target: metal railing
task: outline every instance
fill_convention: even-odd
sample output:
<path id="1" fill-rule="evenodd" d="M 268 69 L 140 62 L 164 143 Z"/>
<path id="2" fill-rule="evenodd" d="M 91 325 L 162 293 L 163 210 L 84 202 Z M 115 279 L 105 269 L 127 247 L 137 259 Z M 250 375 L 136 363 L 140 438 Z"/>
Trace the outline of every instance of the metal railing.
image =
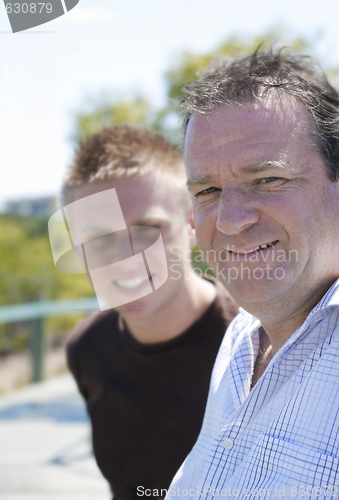
<path id="1" fill-rule="evenodd" d="M 91 312 L 99 308 L 97 298 L 93 297 L 83 299 L 56 301 L 39 301 L 23 304 L 0 307 L 0 323 L 13 323 L 27 320 L 30 324 L 30 330 L 31 334 L 30 341 L 30 349 L 32 360 L 32 381 L 37 382 L 42 380 L 44 375 L 44 337 L 43 322 L 44 318 L 51 316 L 62 315 L 79 312 Z"/>

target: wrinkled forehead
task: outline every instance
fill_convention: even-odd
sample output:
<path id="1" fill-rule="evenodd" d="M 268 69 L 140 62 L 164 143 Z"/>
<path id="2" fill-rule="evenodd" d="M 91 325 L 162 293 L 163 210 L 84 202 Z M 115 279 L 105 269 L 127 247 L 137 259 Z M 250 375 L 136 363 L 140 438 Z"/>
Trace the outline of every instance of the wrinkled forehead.
<path id="1" fill-rule="evenodd" d="M 276 94 L 266 96 L 263 101 L 230 105 L 222 105 L 206 115 L 193 115 L 188 124 L 185 140 L 185 164 L 190 163 L 196 158 L 204 155 L 211 151 L 234 144 L 241 147 L 242 143 L 259 143 L 263 141 L 289 140 L 291 139 L 307 141 L 311 145 L 316 145 L 315 131 L 316 127 L 314 121 L 309 115 L 302 104 L 294 98 L 287 96 L 280 96 Z"/>

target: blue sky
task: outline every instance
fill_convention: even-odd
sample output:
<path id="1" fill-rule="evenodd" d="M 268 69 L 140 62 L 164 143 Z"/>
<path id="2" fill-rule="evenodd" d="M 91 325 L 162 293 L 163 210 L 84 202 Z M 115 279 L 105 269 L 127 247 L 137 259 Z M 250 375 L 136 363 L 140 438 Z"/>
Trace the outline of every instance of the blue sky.
<path id="1" fill-rule="evenodd" d="M 25 32 L 12 34 L 4 6 L 0 3 L 0 162 L 1 166 L 0 205 L 7 199 L 25 196 L 56 193 L 59 189 L 63 173 L 72 153 L 69 137 L 72 123 L 72 112 L 85 102 L 86 97 L 102 89 L 111 89 L 129 94 L 140 90 L 147 93 L 158 104 L 163 102 L 165 94 L 163 73 L 183 49 L 203 52 L 211 49 L 232 34 L 251 35 L 258 34 L 282 22 L 292 34 L 313 37 L 322 32 L 319 49 L 323 62 L 339 65 L 339 2 L 330 0 L 314 1 L 286 0 L 280 3 L 266 0 L 234 2 L 226 0 L 173 0 L 167 3 L 157 0 L 80 0 L 79 4 L 67 14 L 49 23 Z"/>

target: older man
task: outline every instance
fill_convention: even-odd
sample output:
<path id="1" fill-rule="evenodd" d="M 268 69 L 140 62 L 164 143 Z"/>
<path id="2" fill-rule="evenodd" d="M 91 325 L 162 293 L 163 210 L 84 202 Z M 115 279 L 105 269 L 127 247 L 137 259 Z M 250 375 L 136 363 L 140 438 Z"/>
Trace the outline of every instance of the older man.
<path id="1" fill-rule="evenodd" d="M 185 156 L 189 188 L 194 206 L 197 240 L 209 265 L 244 310 L 233 322 L 221 346 L 213 372 L 204 423 L 198 441 L 176 476 L 169 491 L 169 495 L 209 498 L 224 496 L 242 498 L 257 496 L 295 498 L 338 498 L 339 487 L 339 182 L 339 94 L 308 58 L 294 58 L 271 52 L 233 60 L 222 60 L 208 70 L 201 80 L 186 86 L 185 103 Z"/>

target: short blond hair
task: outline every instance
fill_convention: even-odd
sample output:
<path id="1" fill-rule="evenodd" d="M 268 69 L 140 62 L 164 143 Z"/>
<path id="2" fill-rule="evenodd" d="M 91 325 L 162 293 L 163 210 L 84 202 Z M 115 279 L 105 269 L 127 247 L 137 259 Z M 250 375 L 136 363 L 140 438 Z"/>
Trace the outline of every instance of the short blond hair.
<path id="1" fill-rule="evenodd" d="M 139 177 L 149 174 L 164 177 L 171 177 L 174 182 L 170 182 L 184 201 L 185 211 L 191 205 L 185 184 L 186 178 L 184 162 L 180 151 L 159 133 L 143 128 L 126 124 L 103 128 L 99 133 L 90 136 L 84 144 L 76 151 L 73 162 L 68 166 L 63 183 L 61 196 L 63 202 L 68 199 L 75 188 L 92 183 L 110 180 L 116 180 L 122 177 Z"/>

